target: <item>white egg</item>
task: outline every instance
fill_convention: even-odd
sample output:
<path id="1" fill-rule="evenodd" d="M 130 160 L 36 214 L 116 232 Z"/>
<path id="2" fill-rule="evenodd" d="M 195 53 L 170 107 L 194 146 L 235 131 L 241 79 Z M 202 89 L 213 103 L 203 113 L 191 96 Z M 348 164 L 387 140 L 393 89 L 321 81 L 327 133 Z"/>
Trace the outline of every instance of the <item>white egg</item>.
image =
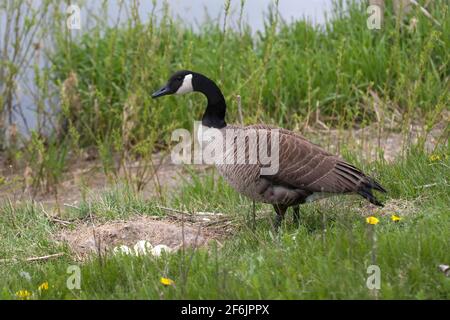
<path id="1" fill-rule="evenodd" d="M 172 249 L 169 247 L 165 245 L 158 245 L 154 247 L 153 248 L 151 251 L 152 255 L 158 257 L 161 255 L 164 250 L 167 254 L 168 253 L 172 252 Z"/>
<path id="2" fill-rule="evenodd" d="M 115 255 L 118 254 L 123 254 L 127 255 L 131 254 L 131 251 L 129 247 L 125 245 L 121 245 L 121 246 L 114 247 L 113 251 Z"/>
<path id="3" fill-rule="evenodd" d="M 146 255 L 152 250 L 152 246 L 151 243 L 145 240 L 139 240 L 134 246 L 134 252 L 137 256 L 142 255 Z"/>

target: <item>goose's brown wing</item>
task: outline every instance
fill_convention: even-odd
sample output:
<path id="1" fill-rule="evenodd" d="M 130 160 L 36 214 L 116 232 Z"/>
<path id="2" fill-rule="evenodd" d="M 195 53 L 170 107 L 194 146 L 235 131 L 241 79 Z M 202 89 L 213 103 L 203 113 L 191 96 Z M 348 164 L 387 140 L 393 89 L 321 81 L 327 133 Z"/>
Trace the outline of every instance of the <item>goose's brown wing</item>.
<path id="1" fill-rule="evenodd" d="M 263 176 L 274 183 L 311 192 L 349 193 L 354 192 L 358 193 L 374 204 L 382 205 L 372 194 L 372 189 L 378 190 L 383 192 L 387 192 L 378 182 L 364 174 L 362 171 L 336 156 L 329 153 L 317 145 L 310 142 L 300 135 L 288 130 L 283 129 L 279 129 L 279 169 L 277 173 L 273 175 Z M 267 129 L 269 132 L 277 128 L 261 125 L 256 126 L 257 129 Z"/>

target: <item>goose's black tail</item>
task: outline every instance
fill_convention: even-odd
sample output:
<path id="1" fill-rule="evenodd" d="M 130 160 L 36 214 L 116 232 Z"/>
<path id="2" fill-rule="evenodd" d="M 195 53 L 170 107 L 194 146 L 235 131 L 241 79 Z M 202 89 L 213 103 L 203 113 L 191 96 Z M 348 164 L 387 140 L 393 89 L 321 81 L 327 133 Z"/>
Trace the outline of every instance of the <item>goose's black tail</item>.
<path id="1" fill-rule="evenodd" d="M 369 177 L 367 177 L 366 181 L 364 181 L 357 193 L 369 201 L 373 204 L 383 207 L 384 205 L 373 195 L 372 190 L 376 190 L 385 193 L 387 192 L 377 181 Z"/>
<path id="2" fill-rule="evenodd" d="M 352 165 L 343 161 L 339 161 L 336 165 L 334 169 L 337 176 L 338 183 L 343 187 L 341 188 L 347 192 L 355 192 L 357 193 L 372 203 L 378 206 L 383 206 L 383 204 L 373 195 L 372 190 L 375 190 L 386 193 L 387 191 L 374 179 L 370 177 L 365 174 L 359 169 Z"/>

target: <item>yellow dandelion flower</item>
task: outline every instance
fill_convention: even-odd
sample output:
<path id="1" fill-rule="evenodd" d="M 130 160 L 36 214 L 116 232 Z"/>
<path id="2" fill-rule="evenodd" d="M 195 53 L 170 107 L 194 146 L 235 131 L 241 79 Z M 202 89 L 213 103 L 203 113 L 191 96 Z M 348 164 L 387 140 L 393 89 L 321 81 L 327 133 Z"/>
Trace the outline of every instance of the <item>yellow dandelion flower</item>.
<path id="1" fill-rule="evenodd" d="M 160 279 L 160 283 L 166 286 L 173 285 L 174 285 L 174 281 L 168 278 L 161 277 L 163 278 Z"/>
<path id="2" fill-rule="evenodd" d="M 33 294 L 29 291 L 25 290 L 20 290 L 15 293 L 16 297 L 22 300 L 29 300 L 32 295 Z"/>
<path id="3" fill-rule="evenodd" d="M 396 215 L 392 215 L 391 218 L 392 221 L 397 222 L 401 220 L 402 218 Z"/>
<path id="4" fill-rule="evenodd" d="M 436 162 L 441 160 L 441 157 L 439 155 L 435 154 L 431 154 L 429 157 L 429 160 L 432 162 Z"/>
<path id="5" fill-rule="evenodd" d="M 375 217 L 371 216 L 366 218 L 366 222 L 369 224 L 374 225 L 378 224 L 379 221 L 380 220 Z"/>
<path id="6" fill-rule="evenodd" d="M 49 285 L 48 282 L 43 282 L 38 288 L 39 291 L 44 291 L 49 289 Z"/>

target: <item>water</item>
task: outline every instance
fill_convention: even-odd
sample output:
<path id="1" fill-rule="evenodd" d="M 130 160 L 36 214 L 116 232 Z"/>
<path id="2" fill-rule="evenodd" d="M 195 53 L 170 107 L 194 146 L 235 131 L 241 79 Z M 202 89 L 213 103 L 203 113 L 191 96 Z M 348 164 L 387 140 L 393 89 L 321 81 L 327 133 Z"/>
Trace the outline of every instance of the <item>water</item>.
<path id="1" fill-rule="evenodd" d="M 223 24 L 224 8 L 224 0 L 166 0 L 170 9 L 170 14 L 195 30 L 206 20 L 219 21 Z M 278 12 L 284 21 L 289 22 L 300 19 L 307 19 L 316 24 L 322 24 L 325 20 L 326 13 L 331 11 L 332 5 L 332 0 L 279 0 Z M 108 24 L 113 25 L 119 21 L 126 22 L 126 13 L 119 10 L 119 1 L 109 1 L 107 10 L 103 13 L 102 1 L 87 1 L 83 6 L 80 0 L 81 31 L 72 31 L 75 36 L 88 29 L 90 24 L 95 23 L 90 17 L 94 14 L 108 17 Z M 33 88 L 33 67 L 31 64 L 23 73 L 18 82 L 18 94 L 15 103 L 20 103 L 24 116 L 29 128 L 32 129 L 36 127 L 35 107 L 30 93 L 25 88 Z M 264 27 L 264 17 L 270 5 L 274 4 L 274 0 L 246 0 L 244 8 L 243 21 L 250 26 L 253 32 L 260 30 Z M 241 0 L 231 0 L 229 19 L 227 25 L 233 28 L 237 28 L 237 23 L 240 10 Z M 139 15 L 143 22 L 147 21 L 150 13 L 153 9 L 152 1 L 146 0 L 140 2 Z M 22 118 L 15 114 L 14 119 L 22 133 L 28 134 Z M 163 3 L 159 0 L 155 9 L 156 16 L 161 16 L 163 12 Z M 0 39 L 3 39 L 4 22 L 0 21 Z M 47 62 L 41 58 L 37 60 L 40 67 L 44 67 Z M 42 0 L 35 0 L 31 3 L 38 8 Z M 63 3 L 60 9 L 65 11 L 66 7 Z M 77 1 L 72 1 L 71 4 L 77 4 Z M 4 20 L 0 11 L 0 17 Z"/>
<path id="2" fill-rule="evenodd" d="M 209 16 L 212 20 L 223 19 L 224 9 L 224 0 L 166 0 L 169 6 L 172 15 L 195 27 L 201 24 Z M 332 0 L 280 0 L 278 9 L 281 16 L 286 22 L 306 17 L 314 23 L 323 23 L 325 20 L 325 13 L 331 10 Z M 244 7 L 244 20 L 251 26 L 252 30 L 260 30 L 264 27 L 263 22 L 264 14 L 267 10 L 269 6 L 274 4 L 274 0 L 246 0 Z M 233 26 L 233 22 L 235 22 L 240 10 L 241 0 L 231 0 L 231 21 L 230 25 Z M 141 10 L 139 12 L 141 19 L 145 20 L 152 9 L 152 5 L 151 1 L 143 1 L 140 5 Z M 117 0 L 110 3 L 109 16 L 117 16 L 119 6 Z M 155 11 L 161 14 L 162 7 L 162 3 L 160 0 Z"/>

